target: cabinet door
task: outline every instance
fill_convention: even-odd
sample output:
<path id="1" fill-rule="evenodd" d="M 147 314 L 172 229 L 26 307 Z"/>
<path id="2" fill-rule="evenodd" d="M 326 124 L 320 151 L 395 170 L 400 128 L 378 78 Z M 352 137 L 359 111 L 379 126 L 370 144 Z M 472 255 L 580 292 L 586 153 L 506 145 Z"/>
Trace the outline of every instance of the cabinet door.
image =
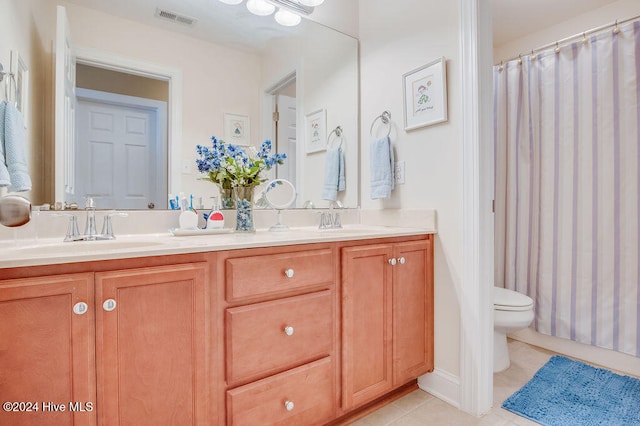
<path id="1" fill-rule="evenodd" d="M 207 422 L 206 415 L 209 381 L 208 367 L 206 359 L 206 322 L 208 307 L 205 284 L 207 275 L 206 263 L 177 265 L 100 273 L 96 274 L 96 349 L 98 402 L 100 423 L 106 425 L 122 425 L 203 424 Z"/>
<path id="2" fill-rule="evenodd" d="M 0 394 L 3 402 L 25 403 L 7 407 L 16 410 L 7 412 L 4 405 L 0 413 L 0 425 L 84 425 L 95 424 L 95 392 L 93 283 L 92 274 L 75 274 L 46 277 L 0 281 L 0 368 Z"/>
<path id="3" fill-rule="evenodd" d="M 392 268 L 394 273 L 393 284 L 393 330 L 394 386 L 406 383 L 422 374 L 433 370 L 433 253 L 430 239 L 426 241 L 421 241 L 402 243 L 395 245 L 394 250 L 396 265 Z"/>
<path id="4" fill-rule="evenodd" d="M 367 246 L 343 248 L 342 255 L 343 348 L 343 406 L 348 409 L 357 406 L 389 391 L 392 387 L 392 295 L 391 290 L 392 268 L 388 261 L 392 256 L 391 246 L 386 245 Z"/>

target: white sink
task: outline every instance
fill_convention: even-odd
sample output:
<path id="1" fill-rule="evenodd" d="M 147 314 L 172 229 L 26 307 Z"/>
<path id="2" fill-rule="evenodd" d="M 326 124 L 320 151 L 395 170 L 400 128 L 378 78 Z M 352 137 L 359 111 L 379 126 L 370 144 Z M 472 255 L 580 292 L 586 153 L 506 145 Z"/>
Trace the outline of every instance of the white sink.
<path id="1" fill-rule="evenodd" d="M 164 243 L 159 241 L 121 240 L 114 240 L 83 241 L 71 242 L 66 242 L 46 243 L 15 248 L 14 250 L 24 254 L 28 253 L 37 256 L 58 255 L 62 256 L 72 254 L 87 254 L 107 252 L 111 252 L 151 249 L 164 245 Z"/>

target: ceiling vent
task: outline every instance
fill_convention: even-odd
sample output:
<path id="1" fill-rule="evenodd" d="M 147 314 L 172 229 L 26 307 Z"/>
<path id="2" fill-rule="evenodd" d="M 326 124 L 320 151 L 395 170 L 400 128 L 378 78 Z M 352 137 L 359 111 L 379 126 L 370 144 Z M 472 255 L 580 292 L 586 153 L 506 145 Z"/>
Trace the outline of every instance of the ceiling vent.
<path id="1" fill-rule="evenodd" d="M 156 7 L 155 17 L 165 20 L 177 23 L 188 26 L 193 26 L 197 21 L 197 19 L 184 15 L 179 14 L 175 12 L 160 9 Z"/>

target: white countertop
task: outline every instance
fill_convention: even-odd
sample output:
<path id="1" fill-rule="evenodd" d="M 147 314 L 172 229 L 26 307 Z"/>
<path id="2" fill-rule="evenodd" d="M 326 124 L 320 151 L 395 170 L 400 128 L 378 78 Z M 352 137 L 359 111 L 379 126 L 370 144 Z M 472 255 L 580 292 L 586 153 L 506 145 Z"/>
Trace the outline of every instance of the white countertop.
<path id="1" fill-rule="evenodd" d="M 6 268 L 129 258 L 205 252 L 238 249 L 314 243 L 343 241 L 430 234 L 435 233 L 435 229 L 357 225 L 346 225 L 342 229 L 320 230 L 316 227 L 293 227 L 283 232 L 271 232 L 266 229 L 259 229 L 254 233 L 229 233 L 209 235 L 175 236 L 171 232 L 151 234 L 117 235 L 117 240 L 103 241 L 62 242 L 60 238 L 50 238 L 27 242 L 5 240 L 0 248 L 0 268 Z"/>

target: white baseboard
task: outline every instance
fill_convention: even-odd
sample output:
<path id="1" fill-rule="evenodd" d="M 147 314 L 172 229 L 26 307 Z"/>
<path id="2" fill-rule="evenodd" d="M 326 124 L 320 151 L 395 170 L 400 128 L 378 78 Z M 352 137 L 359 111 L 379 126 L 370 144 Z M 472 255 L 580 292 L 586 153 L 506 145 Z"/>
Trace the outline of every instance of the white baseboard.
<path id="1" fill-rule="evenodd" d="M 638 376 L 640 371 L 640 358 L 606 349 L 580 343 L 567 339 L 545 335 L 537 332 L 529 328 L 509 334 L 509 337 L 519 341 L 543 348 L 567 356 L 578 359 L 629 375 Z"/>
<path id="2" fill-rule="evenodd" d="M 423 390 L 438 398 L 459 409 L 460 407 L 460 381 L 459 377 L 453 375 L 443 370 L 436 369 L 432 372 L 424 375 L 418 378 L 418 386 Z"/>

